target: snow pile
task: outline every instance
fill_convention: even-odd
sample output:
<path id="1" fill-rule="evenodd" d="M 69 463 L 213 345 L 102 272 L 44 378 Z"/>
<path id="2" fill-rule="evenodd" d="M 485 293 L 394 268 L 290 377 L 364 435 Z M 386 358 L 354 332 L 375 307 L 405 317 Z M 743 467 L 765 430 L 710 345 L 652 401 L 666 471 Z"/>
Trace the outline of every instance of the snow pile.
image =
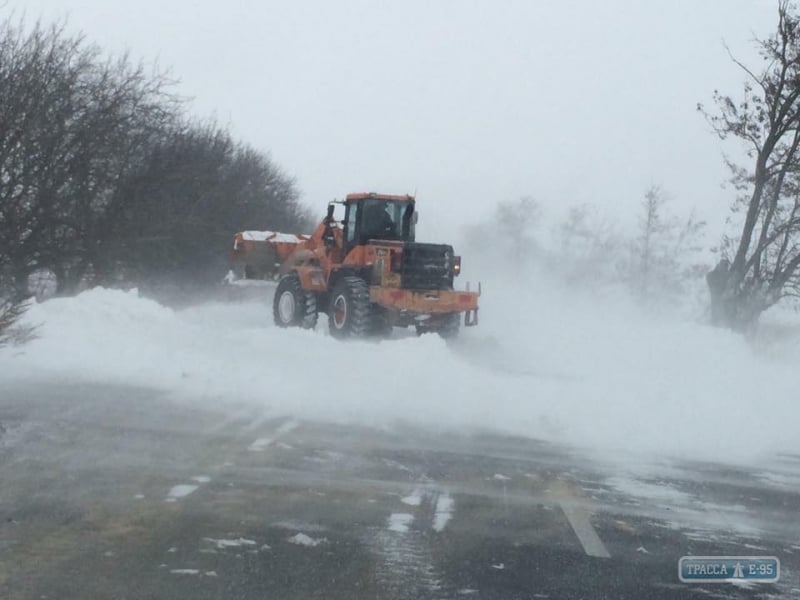
<path id="1" fill-rule="evenodd" d="M 513 287 L 496 281 L 484 286 L 480 327 L 464 331 L 460 339 L 449 345 L 435 336 L 416 337 L 397 332 L 394 339 L 380 342 L 339 342 L 329 337 L 323 314 L 316 331 L 284 330 L 273 327 L 269 299 L 246 303 L 211 303 L 176 312 L 133 293 L 95 288 L 72 298 L 50 300 L 31 308 L 25 321 L 40 324 L 39 338 L 24 348 L 8 348 L 0 353 L 0 388 L 11 379 L 64 382 L 85 381 L 153 387 L 171 392 L 173 397 L 214 407 L 249 403 L 274 416 L 332 420 L 384 426 L 399 419 L 435 428 L 463 431 L 491 429 L 605 451 L 743 461 L 776 451 L 797 451 L 796 362 L 761 359 L 737 335 L 692 323 L 650 319 L 624 303 L 572 294 L 538 280 L 539 287 Z"/>
<path id="2" fill-rule="evenodd" d="M 241 235 L 243 240 L 250 241 L 268 241 L 284 243 L 299 243 L 310 238 L 306 235 L 299 235 L 270 231 L 243 231 Z"/>

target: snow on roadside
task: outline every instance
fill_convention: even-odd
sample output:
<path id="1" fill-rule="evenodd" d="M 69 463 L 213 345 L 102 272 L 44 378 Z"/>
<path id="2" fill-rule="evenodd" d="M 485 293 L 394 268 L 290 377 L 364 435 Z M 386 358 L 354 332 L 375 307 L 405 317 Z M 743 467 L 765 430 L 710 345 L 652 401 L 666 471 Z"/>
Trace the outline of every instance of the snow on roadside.
<path id="1" fill-rule="evenodd" d="M 542 287 L 517 287 L 496 283 L 484 286 L 480 327 L 462 332 L 461 338 L 451 345 L 433 336 L 395 335 L 395 339 L 379 342 L 340 342 L 329 337 L 323 314 L 316 331 L 284 330 L 273 327 L 269 302 L 210 303 L 176 311 L 131 292 L 96 288 L 72 298 L 53 299 L 34 306 L 24 320 L 40 325 L 39 338 L 25 347 L 0 350 L 0 388 L 4 381 L 91 382 L 153 387 L 170 392 L 170 397 L 210 406 L 248 402 L 277 415 L 384 426 L 398 419 L 443 430 L 469 431 L 490 429 L 590 448 L 595 455 L 603 452 L 748 462 L 766 453 L 798 451 L 795 427 L 800 411 L 797 401 L 795 362 L 765 360 L 754 353 L 739 336 L 690 322 L 648 318 L 630 306 L 597 298 L 569 294 L 540 282 Z"/>

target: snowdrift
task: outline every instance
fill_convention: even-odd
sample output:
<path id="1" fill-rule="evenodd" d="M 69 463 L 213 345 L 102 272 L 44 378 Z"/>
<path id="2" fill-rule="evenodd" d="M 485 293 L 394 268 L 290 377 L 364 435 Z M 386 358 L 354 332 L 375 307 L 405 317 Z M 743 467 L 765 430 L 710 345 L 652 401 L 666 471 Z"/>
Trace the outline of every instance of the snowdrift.
<path id="1" fill-rule="evenodd" d="M 449 345 L 435 336 L 396 335 L 391 341 L 341 343 L 329 337 L 323 315 L 316 331 L 282 330 L 272 326 L 270 302 L 208 303 L 178 312 L 131 292 L 97 288 L 73 298 L 55 299 L 33 306 L 25 321 L 40 325 L 39 338 L 24 348 L 7 348 L 0 353 L 0 389 L 4 380 L 111 383 L 157 387 L 186 402 L 229 406 L 251 403 L 273 414 L 384 426 L 400 420 L 429 427 L 465 431 L 488 429 L 545 439 L 602 452 L 640 456 L 669 456 L 747 462 L 774 453 L 800 450 L 796 425 L 800 415 L 794 361 L 757 356 L 739 336 L 697 324 L 665 319 L 654 321 L 626 303 L 566 293 L 554 285 L 529 290 L 489 281 L 482 298 L 481 323 Z"/>

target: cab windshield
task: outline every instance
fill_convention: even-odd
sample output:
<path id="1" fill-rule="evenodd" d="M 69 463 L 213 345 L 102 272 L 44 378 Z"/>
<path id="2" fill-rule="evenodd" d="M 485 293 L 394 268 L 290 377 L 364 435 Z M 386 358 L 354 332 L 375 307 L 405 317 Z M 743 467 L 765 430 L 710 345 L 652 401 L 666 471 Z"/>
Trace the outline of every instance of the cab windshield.
<path id="1" fill-rule="evenodd" d="M 379 239 L 413 241 L 413 225 L 412 221 L 413 204 L 408 202 L 399 202 L 376 199 L 362 200 L 359 233 L 362 242 L 371 239 Z"/>

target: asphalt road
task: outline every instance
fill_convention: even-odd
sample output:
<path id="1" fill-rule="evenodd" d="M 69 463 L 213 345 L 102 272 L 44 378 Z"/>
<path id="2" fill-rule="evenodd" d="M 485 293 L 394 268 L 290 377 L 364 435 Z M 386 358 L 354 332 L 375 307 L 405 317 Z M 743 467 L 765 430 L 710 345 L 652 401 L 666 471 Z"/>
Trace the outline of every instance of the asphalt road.
<path id="1" fill-rule="evenodd" d="M 0 599 L 44 599 L 389 599 L 800 598 L 800 457 L 784 456 L 766 472 L 699 463 L 671 464 L 649 475 L 625 473 L 574 451 L 533 440 L 485 434 L 460 435 L 395 426 L 377 429 L 328 424 L 264 414 L 252 405 L 193 403 L 151 390 L 81 384 L 21 386 L 0 389 Z M 683 555 L 775 555 L 781 559 L 782 575 L 778 584 L 681 584 L 677 572 L 678 558 Z"/>

